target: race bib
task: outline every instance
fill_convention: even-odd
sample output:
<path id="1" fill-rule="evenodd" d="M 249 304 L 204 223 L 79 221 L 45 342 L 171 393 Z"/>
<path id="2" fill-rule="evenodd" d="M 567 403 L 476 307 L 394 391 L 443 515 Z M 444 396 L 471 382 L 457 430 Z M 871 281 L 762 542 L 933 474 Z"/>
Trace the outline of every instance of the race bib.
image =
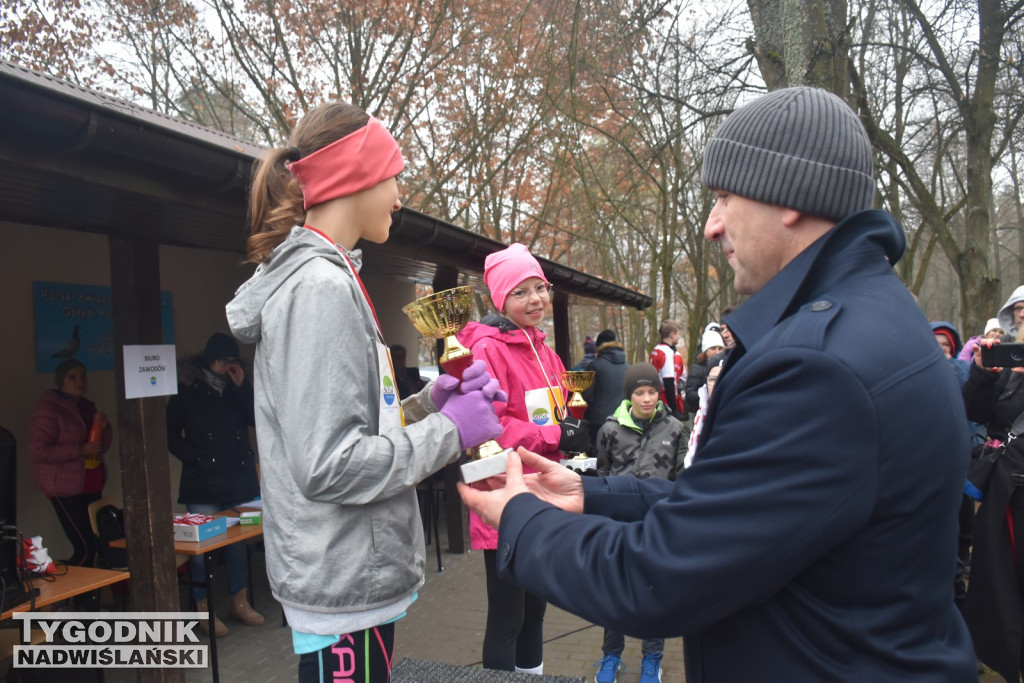
<path id="1" fill-rule="evenodd" d="M 552 392 L 547 388 L 536 389 L 525 391 L 525 403 L 530 420 L 540 426 L 555 424 L 555 407 L 552 401 Z"/>

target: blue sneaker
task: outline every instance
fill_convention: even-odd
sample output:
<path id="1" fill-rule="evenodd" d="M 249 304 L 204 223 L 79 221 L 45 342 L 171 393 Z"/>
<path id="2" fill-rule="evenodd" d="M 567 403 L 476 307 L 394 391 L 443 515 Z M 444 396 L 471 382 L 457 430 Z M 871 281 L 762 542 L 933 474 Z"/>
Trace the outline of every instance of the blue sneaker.
<path id="1" fill-rule="evenodd" d="M 662 676 L 662 671 L 660 663 L 663 656 L 661 652 L 657 652 L 645 656 L 642 661 L 642 669 L 639 683 L 660 683 Z"/>
<path id="2" fill-rule="evenodd" d="M 606 654 L 599 664 L 599 670 L 595 678 L 595 683 L 616 683 L 617 679 L 617 674 L 619 670 L 625 670 L 618 655 L 610 654 Z"/>

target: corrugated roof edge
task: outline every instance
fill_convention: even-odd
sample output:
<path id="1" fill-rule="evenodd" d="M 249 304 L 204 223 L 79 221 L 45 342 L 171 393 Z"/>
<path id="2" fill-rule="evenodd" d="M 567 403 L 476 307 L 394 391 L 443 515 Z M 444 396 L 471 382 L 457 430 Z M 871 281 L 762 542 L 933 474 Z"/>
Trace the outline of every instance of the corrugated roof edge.
<path id="1" fill-rule="evenodd" d="M 254 143 L 199 124 L 193 123 L 104 94 L 6 60 L 0 60 L 0 79 L 11 79 L 40 90 L 49 91 L 66 99 L 71 99 L 93 108 L 99 107 L 103 112 L 157 128 L 173 134 L 210 145 L 222 150 L 253 160 L 258 160 L 265 148 Z"/>

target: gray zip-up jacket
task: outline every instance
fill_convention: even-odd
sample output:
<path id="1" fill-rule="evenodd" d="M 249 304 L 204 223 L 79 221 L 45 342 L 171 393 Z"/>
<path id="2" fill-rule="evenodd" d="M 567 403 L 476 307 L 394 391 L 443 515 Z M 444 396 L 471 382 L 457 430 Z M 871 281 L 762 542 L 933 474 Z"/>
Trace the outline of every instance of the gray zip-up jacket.
<path id="1" fill-rule="evenodd" d="M 269 578 L 274 597 L 285 605 L 319 613 L 355 613 L 392 606 L 411 596 L 424 581 L 424 542 L 414 485 L 458 456 L 460 446 L 456 425 L 437 411 L 426 389 L 403 402 L 409 426 L 379 434 L 380 387 L 374 318 L 360 288 L 337 248 L 311 231 L 297 226 L 227 304 L 229 328 L 241 342 L 256 343 L 254 374 L 257 438 L 261 465 L 264 533 Z M 359 250 L 347 253 L 358 269 L 361 263 Z"/>

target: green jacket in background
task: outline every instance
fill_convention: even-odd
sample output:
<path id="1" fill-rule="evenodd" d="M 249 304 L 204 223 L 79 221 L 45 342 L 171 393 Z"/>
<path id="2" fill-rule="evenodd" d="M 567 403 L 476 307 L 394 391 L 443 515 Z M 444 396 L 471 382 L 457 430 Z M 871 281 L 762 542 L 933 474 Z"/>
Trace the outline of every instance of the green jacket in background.
<path id="1" fill-rule="evenodd" d="M 649 422 L 636 421 L 630 412 L 631 404 L 628 399 L 622 402 L 612 415 L 606 419 L 597 436 L 597 470 L 601 476 L 631 474 L 641 479 L 655 477 L 673 480 L 682 469 L 687 447 L 688 434 L 684 424 L 669 414 L 663 403 L 659 402 L 654 415 Z"/>

